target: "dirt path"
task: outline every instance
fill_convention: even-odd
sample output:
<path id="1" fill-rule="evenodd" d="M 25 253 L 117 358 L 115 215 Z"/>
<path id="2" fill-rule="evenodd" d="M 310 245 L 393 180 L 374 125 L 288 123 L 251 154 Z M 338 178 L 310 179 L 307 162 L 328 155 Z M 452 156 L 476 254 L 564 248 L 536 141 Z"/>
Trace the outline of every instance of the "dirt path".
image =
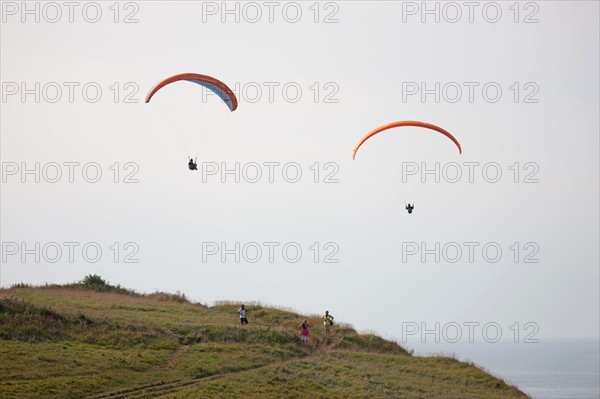
<path id="1" fill-rule="evenodd" d="M 174 367 L 181 357 L 185 355 L 191 348 L 191 346 L 189 345 L 181 345 L 177 350 L 167 361 L 164 365 L 163 368 L 170 369 Z"/>
<path id="2" fill-rule="evenodd" d="M 145 399 L 158 398 L 178 392 L 182 389 L 201 384 L 206 382 L 249 371 L 269 367 L 275 365 L 281 366 L 298 360 L 302 358 L 294 358 L 283 361 L 270 363 L 242 370 L 230 371 L 194 379 L 178 380 L 174 380 L 165 382 L 161 381 L 157 383 L 134 386 L 112 392 L 88 397 L 88 399 Z"/>
<path id="3" fill-rule="evenodd" d="M 303 358 L 301 357 L 270 363 L 242 370 L 231 371 L 193 379 L 179 379 L 168 381 L 160 381 L 156 383 L 144 384 L 136 385 L 106 393 L 91 396 L 87 399 L 134 399 L 157 398 L 177 392 L 182 389 L 231 375 L 259 369 L 275 365 L 283 365 Z M 164 363 L 157 365 L 156 369 L 172 369 L 177 363 L 192 347 L 192 345 L 181 345 Z M 311 356 L 313 352 L 318 351 L 323 342 L 316 341 L 317 348 L 313 351 L 313 344 L 305 345 L 302 349 L 307 356 Z M 164 329 L 163 331 L 167 337 L 178 340 L 178 336 L 170 330 Z"/>

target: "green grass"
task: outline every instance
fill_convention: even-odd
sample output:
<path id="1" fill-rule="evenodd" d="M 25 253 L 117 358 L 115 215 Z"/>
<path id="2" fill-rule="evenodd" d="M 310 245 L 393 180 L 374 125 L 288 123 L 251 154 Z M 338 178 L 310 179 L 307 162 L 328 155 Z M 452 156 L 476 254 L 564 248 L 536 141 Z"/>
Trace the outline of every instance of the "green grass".
<path id="1" fill-rule="evenodd" d="M 358 352 L 333 351 L 323 356 L 313 356 L 246 372 L 226 375 L 220 378 L 200 381 L 168 396 L 172 398 L 205 397 L 223 398 L 268 397 L 304 398 L 308 397 L 339 398 L 422 398 L 426 397 L 441 398 L 521 398 L 525 396 L 516 389 L 509 387 L 495 378 L 473 367 L 449 358 L 423 358 Z"/>
<path id="2" fill-rule="evenodd" d="M 429 398 L 450 397 L 473 398 L 526 398 L 524 394 L 500 380 L 469 364 L 445 357 L 413 357 L 397 344 L 372 334 L 359 334 L 349 325 L 336 325 L 331 336 L 323 337 L 320 317 L 299 315 L 292 311 L 247 303 L 250 325 L 240 326 L 237 314 L 238 304 L 222 302 L 212 307 L 191 303 L 181 294 L 156 293 L 145 295 L 106 283 L 98 276 L 88 276 L 82 282 L 65 286 L 32 287 L 22 284 L 0 292 L 0 398 L 153 398 L 194 398 L 205 397 L 228 398 Z M 298 325 L 306 318 L 312 326 L 310 348 L 300 345 Z"/>

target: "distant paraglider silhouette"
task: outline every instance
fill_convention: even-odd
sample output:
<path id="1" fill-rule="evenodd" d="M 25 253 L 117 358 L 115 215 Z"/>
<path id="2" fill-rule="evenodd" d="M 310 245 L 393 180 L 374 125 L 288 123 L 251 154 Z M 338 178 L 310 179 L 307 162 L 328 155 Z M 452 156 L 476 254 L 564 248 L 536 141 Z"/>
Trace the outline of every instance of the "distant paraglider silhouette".
<path id="1" fill-rule="evenodd" d="M 215 94 L 224 102 L 231 112 L 235 111 L 238 106 L 238 101 L 234 93 L 226 84 L 215 78 L 210 76 L 194 73 L 182 73 L 166 78 L 155 85 L 146 96 L 145 103 L 149 103 L 156 93 L 166 86 L 178 82 L 185 81 L 197 84 L 209 90 Z M 188 166 L 188 170 L 197 170 L 196 158 L 193 157 L 188 154 L 189 161 Z M 209 118 L 211 116 L 207 115 L 205 117 Z"/>
<path id="2" fill-rule="evenodd" d="M 368 140 L 374 136 L 380 133 L 394 128 L 403 127 L 416 127 L 428 129 L 439 133 L 445 136 L 453 142 L 458 149 L 460 155 L 463 152 L 460 144 L 456 138 L 451 133 L 440 127 L 429 123 L 417 121 L 398 121 L 383 125 L 378 127 L 367 134 L 358 142 L 353 151 L 352 159 L 354 160 L 360 147 Z M 405 206 L 406 211 L 411 215 L 415 207 L 414 201 L 412 201 L 412 205 L 409 201 Z"/>

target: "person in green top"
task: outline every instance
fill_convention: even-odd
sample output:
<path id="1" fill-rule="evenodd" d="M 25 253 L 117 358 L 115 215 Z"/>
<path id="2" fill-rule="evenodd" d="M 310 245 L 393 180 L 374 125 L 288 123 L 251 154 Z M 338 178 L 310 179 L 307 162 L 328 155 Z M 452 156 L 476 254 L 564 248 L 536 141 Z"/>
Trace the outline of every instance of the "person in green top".
<path id="1" fill-rule="evenodd" d="M 323 317 L 325 335 L 329 335 L 330 333 L 331 327 L 333 324 L 334 317 L 331 315 L 330 315 L 328 309 Z"/>

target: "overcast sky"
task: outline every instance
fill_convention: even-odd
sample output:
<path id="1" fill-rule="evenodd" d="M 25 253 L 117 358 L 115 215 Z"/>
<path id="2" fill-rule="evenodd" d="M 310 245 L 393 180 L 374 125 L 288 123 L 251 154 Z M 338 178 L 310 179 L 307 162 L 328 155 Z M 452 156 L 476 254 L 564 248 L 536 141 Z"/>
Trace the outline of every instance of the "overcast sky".
<path id="1" fill-rule="evenodd" d="M 599 4 L 593 1 L 511 3 L 427 3 L 429 14 L 419 2 L 228 3 L 228 14 L 221 2 L 152 2 L 84 3 L 72 7 L 28 1 L 29 14 L 19 2 L 2 2 L 1 55 L 2 261 L 0 275 L 3 288 L 15 283 L 68 283 L 91 273 L 140 292 L 181 291 L 196 301 L 255 300 L 312 314 L 330 310 L 337 320 L 399 340 L 410 323 L 447 326 L 468 323 L 498 323 L 504 339 L 512 339 L 515 328 L 538 339 L 599 337 Z M 145 95 L 159 80 L 184 71 L 215 76 L 235 90 L 240 106 L 234 113 L 201 86 L 181 81 L 162 90 L 146 105 Z M 415 127 L 381 133 L 364 144 L 354 162 L 351 151 L 362 136 L 379 125 L 398 120 L 422 120 L 444 127 L 461 141 L 462 156 L 444 136 Z M 199 172 L 187 171 L 187 155 L 198 156 Z M 223 168 L 232 169 L 239 163 L 240 183 L 233 174 L 219 175 Z M 416 201 L 415 213 L 407 215 L 403 201 Z M 402 170 L 419 168 L 402 183 Z M 421 172 L 437 167 L 441 178 Z"/>

